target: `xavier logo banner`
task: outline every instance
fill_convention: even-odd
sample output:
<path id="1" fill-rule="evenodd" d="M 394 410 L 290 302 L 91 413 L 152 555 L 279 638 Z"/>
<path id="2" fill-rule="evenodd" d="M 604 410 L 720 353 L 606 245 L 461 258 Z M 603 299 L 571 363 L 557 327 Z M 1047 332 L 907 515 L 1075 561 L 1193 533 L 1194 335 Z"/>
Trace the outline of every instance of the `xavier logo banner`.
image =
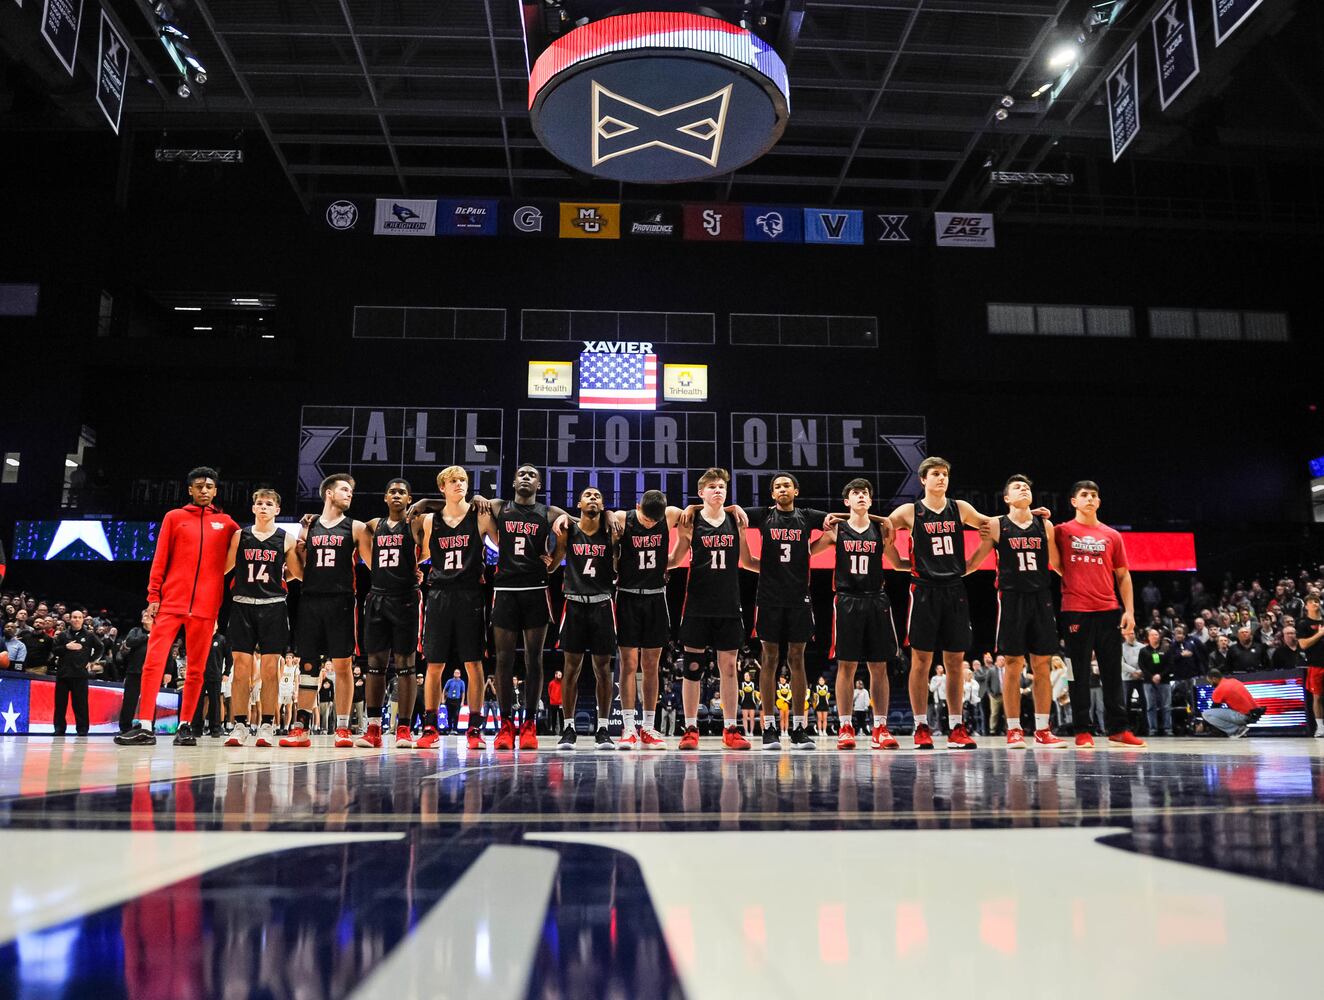
<path id="1" fill-rule="evenodd" d="M 655 147 L 693 158 L 713 167 L 718 163 L 732 88 L 731 83 L 712 93 L 660 110 L 613 92 L 594 79 L 591 90 L 592 164 L 596 166 L 611 159 Z"/>

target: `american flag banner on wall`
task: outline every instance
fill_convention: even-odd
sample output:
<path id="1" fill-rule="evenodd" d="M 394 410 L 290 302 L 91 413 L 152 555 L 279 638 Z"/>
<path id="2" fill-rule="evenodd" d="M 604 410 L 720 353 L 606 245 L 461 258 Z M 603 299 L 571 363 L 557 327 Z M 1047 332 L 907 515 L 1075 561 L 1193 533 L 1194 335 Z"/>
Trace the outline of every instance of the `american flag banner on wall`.
<path id="1" fill-rule="evenodd" d="M 580 354 L 579 375 L 580 382 L 579 399 L 580 408 L 635 410 L 652 410 L 656 408 L 657 386 L 657 357 L 652 354 L 617 354 L 601 352 L 585 352 Z"/>

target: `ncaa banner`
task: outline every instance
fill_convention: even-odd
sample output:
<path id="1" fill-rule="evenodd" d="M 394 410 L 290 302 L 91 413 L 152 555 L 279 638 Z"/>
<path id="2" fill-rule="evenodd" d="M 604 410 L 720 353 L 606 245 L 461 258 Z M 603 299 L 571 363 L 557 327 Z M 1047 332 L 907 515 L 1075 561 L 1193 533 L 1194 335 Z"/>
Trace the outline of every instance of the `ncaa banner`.
<path id="1" fill-rule="evenodd" d="M 1198 74 L 1200 69 L 1196 40 L 1193 0 L 1169 0 L 1158 12 L 1151 24 L 1156 61 L 1158 86 L 1162 111 L 1166 109 Z"/>
<path id="2" fill-rule="evenodd" d="M 499 202 L 495 200 L 472 200 L 442 199 L 437 202 L 437 235 L 448 236 L 496 236 L 498 232 L 498 216 Z"/>
<path id="3" fill-rule="evenodd" d="M 559 203 L 548 201 L 531 201 L 507 200 L 502 203 L 501 231 L 505 235 L 526 238 L 554 238 L 558 235 L 559 217 Z"/>
<path id="4" fill-rule="evenodd" d="M 569 203 L 561 202 L 559 210 L 559 234 L 561 238 L 580 239 L 608 239 L 615 240 L 620 238 L 620 203 Z"/>
<path id="5" fill-rule="evenodd" d="M 129 52 L 122 38 L 103 8 L 101 14 L 97 65 L 96 102 L 118 136 L 124 99 L 124 90 L 129 61 Z"/>
<path id="6" fill-rule="evenodd" d="M 663 397 L 664 401 L 697 402 L 707 401 L 708 396 L 708 365 L 663 364 Z"/>
<path id="7" fill-rule="evenodd" d="M 724 204 L 687 204 L 682 206 L 684 239 L 704 241 L 737 241 L 742 239 L 741 209 L 738 205 Z"/>
<path id="8" fill-rule="evenodd" d="M 947 213 L 939 212 L 934 214 L 936 245 L 940 247 L 978 247 L 991 248 L 995 247 L 994 219 L 992 213 Z"/>
<path id="9" fill-rule="evenodd" d="M 910 244 L 912 240 L 911 233 L 912 215 L 908 213 L 891 213 L 871 211 L 865 214 L 865 242 L 872 244 Z"/>
<path id="10" fill-rule="evenodd" d="M 1113 70 L 1107 81 L 1107 100 L 1113 163 L 1117 161 L 1138 133 L 1140 125 L 1138 74 L 1138 44 L 1134 44 Z"/>
<path id="11" fill-rule="evenodd" d="M 42 17 L 41 33 L 70 76 L 74 76 L 74 67 L 83 11 L 83 0 L 45 0 Z"/>
<path id="12" fill-rule="evenodd" d="M 804 211 L 798 207 L 767 205 L 751 205 L 744 208 L 744 237 L 748 242 L 800 243 L 804 241 Z"/>
<path id="13" fill-rule="evenodd" d="M 807 207 L 803 209 L 805 243 L 826 244 L 862 245 L 864 232 L 863 214 L 861 210 L 814 208 Z"/>
<path id="14" fill-rule="evenodd" d="M 1215 41 L 1219 47 L 1244 21 L 1261 4 L 1263 0 L 1212 0 L 1213 6 Z"/>
<path id="15" fill-rule="evenodd" d="M 433 200 L 377 199 L 373 234 L 378 235 L 435 236 L 437 202 Z"/>
<path id="16" fill-rule="evenodd" d="M 570 399 L 573 392 L 573 363 L 564 361 L 530 361 L 528 373 L 528 397 L 546 399 Z"/>

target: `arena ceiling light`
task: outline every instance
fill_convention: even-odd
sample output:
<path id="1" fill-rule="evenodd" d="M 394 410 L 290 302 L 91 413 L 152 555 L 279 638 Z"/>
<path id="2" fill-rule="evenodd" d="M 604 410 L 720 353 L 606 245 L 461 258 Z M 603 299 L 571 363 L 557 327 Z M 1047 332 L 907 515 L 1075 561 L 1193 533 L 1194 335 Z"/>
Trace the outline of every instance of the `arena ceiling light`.
<path id="1" fill-rule="evenodd" d="M 1079 45 L 1074 42 L 1067 42 L 1056 47 L 1048 56 L 1047 64 L 1050 69 L 1062 69 L 1074 63 L 1079 56 L 1081 51 Z"/>

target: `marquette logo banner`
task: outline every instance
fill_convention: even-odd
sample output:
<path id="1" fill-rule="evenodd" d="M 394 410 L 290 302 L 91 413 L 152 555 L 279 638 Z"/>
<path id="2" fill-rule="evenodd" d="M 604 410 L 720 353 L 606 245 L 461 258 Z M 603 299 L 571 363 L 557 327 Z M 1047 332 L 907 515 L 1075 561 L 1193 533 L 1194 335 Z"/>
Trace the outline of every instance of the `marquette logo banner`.
<path id="1" fill-rule="evenodd" d="M 708 400 L 708 390 L 707 365 L 664 364 L 663 397 L 666 401 L 700 402 Z"/>
<path id="2" fill-rule="evenodd" d="M 546 399 L 570 399 L 573 392 L 573 363 L 564 361 L 529 361 L 528 397 Z"/>
<path id="3" fill-rule="evenodd" d="M 562 203 L 560 205 L 560 220 L 559 233 L 561 238 L 620 239 L 620 203 L 605 204 L 599 203 Z"/>

